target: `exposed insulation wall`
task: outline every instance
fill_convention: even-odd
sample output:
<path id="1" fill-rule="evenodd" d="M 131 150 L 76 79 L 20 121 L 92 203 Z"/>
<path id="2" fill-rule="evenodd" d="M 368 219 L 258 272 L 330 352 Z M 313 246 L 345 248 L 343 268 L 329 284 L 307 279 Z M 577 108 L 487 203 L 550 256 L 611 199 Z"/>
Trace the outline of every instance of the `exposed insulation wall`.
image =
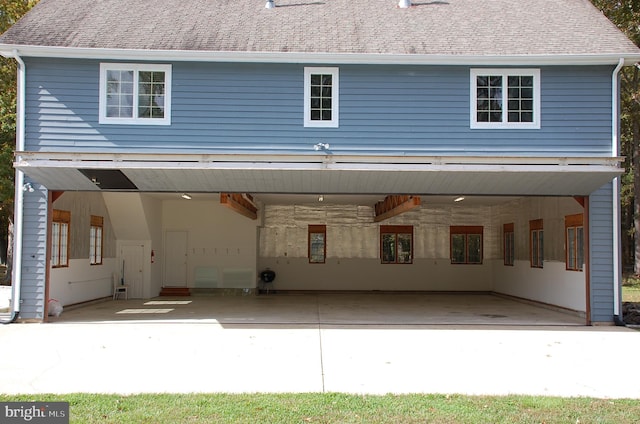
<path id="1" fill-rule="evenodd" d="M 503 257 L 501 243 L 504 223 L 514 223 L 515 259 L 528 261 L 530 256 L 529 241 L 529 220 L 543 219 L 544 241 L 544 261 L 565 261 L 564 230 L 565 232 L 564 216 L 583 212 L 583 208 L 575 199 L 564 197 L 533 197 L 531 198 L 521 198 L 515 201 L 493 207 L 494 237 L 497 241 L 498 257 Z"/>
<path id="2" fill-rule="evenodd" d="M 380 223 L 373 223 L 373 208 L 364 206 L 338 205 L 321 207 L 307 206 L 279 206 L 269 205 L 264 207 L 264 224 L 260 232 L 260 257 L 278 257 L 301 258 L 307 257 L 307 228 L 310 224 L 314 225 L 323 224 L 327 226 L 327 258 L 341 258 L 348 259 L 357 258 L 370 259 L 379 257 L 379 225 L 414 225 L 414 259 L 426 258 L 431 259 L 449 259 L 449 226 L 454 225 L 471 225 L 484 227 L 484 258 L 488 260 L 500 256 L 500 232 L 495 229 L 491 217 L 492 207 L 468 207 L 460 205 L 450 206 L 431 206 L 427 204 L 418 209 L 402 214 Z"/>

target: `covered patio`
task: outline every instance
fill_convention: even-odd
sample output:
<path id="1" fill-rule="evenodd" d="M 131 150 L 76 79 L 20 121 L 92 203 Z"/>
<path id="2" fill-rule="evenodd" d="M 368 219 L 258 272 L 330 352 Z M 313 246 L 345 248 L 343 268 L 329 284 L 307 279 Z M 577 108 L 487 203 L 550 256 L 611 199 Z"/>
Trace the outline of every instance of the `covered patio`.
<path id="1" fill-rule="evenodd" d="M 49 317 L 49 323 L 80 323 L 87 322 L 126 323 L 131 322 L 172 323 L 189 322 L 218 324 L 224 326 L 253 326 L 294 327 L 300 325 L 330 325 L 374 327 L 384 326 L 407 327 L 426 325 L 567 326 L 585 325 L 585 318 L 576 313 L 488 293 L 313 293 L 230 296 L 204 294 L 181 297 L 159 297 L 151 299 L 143 299 L 107 301 L 69 308 L 59 317 Z"/>

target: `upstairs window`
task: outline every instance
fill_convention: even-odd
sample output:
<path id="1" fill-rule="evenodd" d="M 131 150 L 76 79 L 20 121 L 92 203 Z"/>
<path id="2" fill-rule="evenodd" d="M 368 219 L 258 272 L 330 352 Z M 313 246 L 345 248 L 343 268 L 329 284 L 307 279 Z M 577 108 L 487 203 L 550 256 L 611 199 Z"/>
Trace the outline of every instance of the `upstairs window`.
<path id="1" fill-rule="evenodd" d="M 339 73 L 338 68 L 332 67 L 307 67 L 304 71 L 304 127 L 330 127 L 337 128 L 339 124 L 338 116 L 339 96 L 338 90 L 339 86 Z"/>
<path id="2" fill-rule="evenodd" d="M 452 264 L 482 264 L 483 258 L 483 226 L 450 226 L 450 256 Z"/>
<path id="3" fill-rule="evenodd" d="M 99 265 L 103 263 L 102 257 L 103 245 L 103 217 L 99 216 L 95 216 L 91 215 L 90 234 L 90 265 Z"/>
<path id="4" fill-rule="evenodd" d="M 101 63 L 100 68 L 100 124 L 107 124 L 169 125 L 171 121 L 170 116 L 171 76 L 171 65 Z"/>
<path id="5" fill-rule="evenodd" d="M 577 214 L 573 215 L 565 216 L 565 229 L 566 263 L 566 270 L 583 271 L 584 265 L 584 237 L 583 214 Z"/>
<path id="6" fill-rule="evenodd" d="M 54 208 L 52 217 L 51 244 L 51 264 L 53 268 L 65 267 L 69 267 L 69 250 L 70 218 L 71 214 L 70 211 L 56 210 Z"/>
<path id="7" fill-rule="evenodd" d="M 380 238 L 381 260 L 382 264 L 411 264 L 413 260 L 413 226 L 384 225 L 380 227 Z"/>
<path id="8" fill-rule="evenodd" d="M 471 69 L 471 128 L 482 129 L 508 128 L 515 129 L 540 129 L 540 71 L 536 69 Z"/>

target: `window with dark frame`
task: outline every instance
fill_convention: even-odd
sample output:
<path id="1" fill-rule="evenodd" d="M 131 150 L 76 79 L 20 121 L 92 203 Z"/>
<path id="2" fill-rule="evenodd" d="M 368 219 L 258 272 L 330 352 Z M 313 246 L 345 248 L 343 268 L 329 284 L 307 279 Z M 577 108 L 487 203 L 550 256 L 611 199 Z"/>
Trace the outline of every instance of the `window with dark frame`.
<path id="1" fill-rule="evenodd" d="M 103 262 L 102 251 L 103 253 L 103 217 L 91 215 L 90 232 L 90 265 L 101 265 Z"/>
<path id="2" fill-rule="evenodd" d="M 51 243 L 51 266 L 56 268 L 69 266 L 69 255 L 70 247 L 69 243 L 70 225 L 70 219 L 71 215 L 70 211 L 56 210 L 54 208 L 52 216 Z"/>
<path id="3" fill-rule="evenodd" d="M 483 258 L 483 226 L 450 226 L 450 256 L 451 264 L 482 264 Z"/>
<path id="4" fill-rule="evenodd" d="M 532 268 L 543 268 L 544 256 L 544 244 L 543 219 L 538 219 L 529 221 L 530 239 L 530 263 Z"/>
<path id="5" fill-rule="evenodd" d="M 413 261 L 413 226 L 388 225 L 380 226 L 380 251 L 381 263 L 386 264 L 411 264 Z"/>
<path id="6" fill-rule="evenodd" d="M 584 267 L 584 234 L 583 213 L 565 216 L 565 235 L 566 257 L 566 269 L 574 271 L 583 271 Z"/>
<path id="7" fill-rule="evenodd" d="M 311 74 L 310 87 L 311 92 L 310 97 L 310 119 L 313 121 L 332 121 L 332 74 Z"/>
<path id="8" fill-rule="evenodd" d="M 514 231 L 514 223 L 503 224 L 503 236 L 504 258 L 504 266 L 513 266 L 515 259 Z"/>
<path id="9" fill-rule="evenodd" d="M 309 263 L 324 264 L 326 260 L 326 225 L 308 225 L 308 253 Z"/>

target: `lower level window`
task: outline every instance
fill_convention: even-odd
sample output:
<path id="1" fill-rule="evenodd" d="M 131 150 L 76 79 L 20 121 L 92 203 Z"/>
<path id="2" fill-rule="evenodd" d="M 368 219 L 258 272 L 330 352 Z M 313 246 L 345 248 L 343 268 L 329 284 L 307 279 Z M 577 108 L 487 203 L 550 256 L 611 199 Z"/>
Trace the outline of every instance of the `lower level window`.
<path id="1" fill-rule="evenodd" d="M 91 216 L 90 237 L 90 265 L 97 265 L 102 264 L 103 236 L 103 217 L 99 216 Z"/>
<path id="2" fill-rule="evenodd" d="M 531 220 L 529 223 L 530 235 L 530 259 L 531 267 L 538 268 L 543 268 L 544 254 L 544 246 L 543 223 L 543 219 L 539 219 L 535 220 Z"/>
<path id="3" fill-rule="evenodd" d="M 69 267 L 69 243 L 70 221 L 70 211 L 54 210 L 53 211 L 52 221 L 51 254 L 51 263 L 52 267 Z"/>
<path id="4" fill-rule="evenodd" d="M 514 223 L 504 224 L 503 228 L 504 240 L 504 265 L 509 266 L 513 266 L 515 257 L 514 232 Z"/>
<path id="5" fill-rule="evenodd" d="M 326 225 L 308 225 L 308 251 L 309 263 L 325 263 L 326 257 Z"/>
<path id="6" fill-rule="evenodd" d="M 483 259 L 483 226 L 450 226 L 450 256 L 452 264 L 481 264 Z"/>
<path id="7" fill-rule="evenodd" d="M 399 226 L 389 225 L 380 227 L 380 238 L 381 260 L 382 264 L 411 264 L 413 259 L 413 226 Z"/>
<path id="8" fill-rule="evenodd" d="M 565 216 L 565 229 L 566 263 L 566 270 L 583 271 L 584 265 L 584 237 L 583 214 L 577 214 L 573 215 Z"/>

